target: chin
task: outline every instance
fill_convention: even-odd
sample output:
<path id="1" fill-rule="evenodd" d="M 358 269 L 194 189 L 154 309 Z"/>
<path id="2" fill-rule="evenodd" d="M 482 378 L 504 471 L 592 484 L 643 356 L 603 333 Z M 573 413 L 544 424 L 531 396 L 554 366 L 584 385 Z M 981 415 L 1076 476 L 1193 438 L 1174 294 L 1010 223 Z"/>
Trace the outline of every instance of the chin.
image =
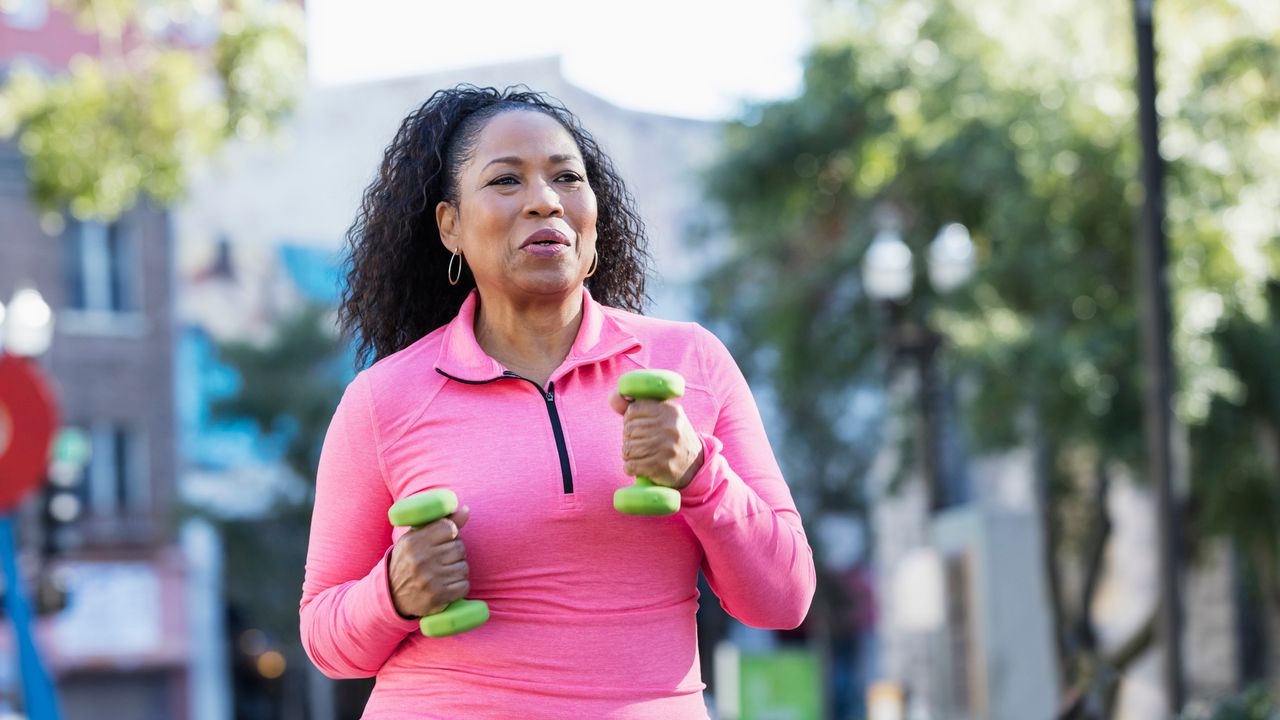
<path id="1" fill-rule="evenodd" d="M 522 278 L 515 284 L 527 292 L 537 295 L 561 295 L 579 291 L 584 283 L 577 275 L 562 274 L 540 273 L 535 277 Z"/>

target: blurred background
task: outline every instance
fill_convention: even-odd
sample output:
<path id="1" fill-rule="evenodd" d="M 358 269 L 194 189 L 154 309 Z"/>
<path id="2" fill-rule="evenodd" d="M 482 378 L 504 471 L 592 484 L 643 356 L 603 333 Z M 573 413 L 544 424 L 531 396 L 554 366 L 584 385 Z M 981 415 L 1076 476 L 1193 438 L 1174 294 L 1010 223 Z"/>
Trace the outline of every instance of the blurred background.
<path id="1" fill-rule="evenodd" d="M 65 719 L 340 720 L 358 717 L 371 683 L 323 679 L 300 649 L 297 615 L 316 460 L 329 418 L 354 370 L 352 349 L 334 331 L 344 234 L 400 120 L 442 86 L 524 84 L 563 100 L 611 153 L 647 221 L 655 260 L 650 314 L 706 324 L 728 343 L 749 379 L 806 524 L 821 572 L 818 593 L 805 625 L 790 633 L 750 630 L 727 617 L 704 587 L 699 648 L 714 717 L 882 720 L 1276 718 L 1280 675 L 1280 4 L 1272 0 L 1042 0 L 827 0 L 513 4 L 233 0 L 0 0 L 0 303 L 4 353 L 36 368 L 55 391 L 59 430 L 38 487 L 9 508 L 18 539 L 0 634 L 0 718 L 37 720 L 15 592 L 31 597 L 33 635 Z M 0 383 L 0 469 L 18 455 L 24 415 Z"/>

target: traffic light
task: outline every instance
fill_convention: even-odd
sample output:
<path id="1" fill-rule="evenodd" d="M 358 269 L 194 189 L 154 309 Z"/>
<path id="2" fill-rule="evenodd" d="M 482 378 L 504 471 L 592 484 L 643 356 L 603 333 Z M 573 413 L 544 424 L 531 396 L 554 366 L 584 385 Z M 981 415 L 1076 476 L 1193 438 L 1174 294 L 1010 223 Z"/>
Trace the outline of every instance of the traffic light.
<path id="1" fill-rule="evenodd" d="M 83 514 L 86 494 L 85 471 L 91 457 L 91 443 L 87 433 L 77 428 L 69 427 L 61 429 L 53 445 L 52 459 L 48 472 L 49 481 L 45 486 L 42 499 L 43 543 L 44 554 L 47 558 L 76 546 L 78 539 L 75 523 Z"/>

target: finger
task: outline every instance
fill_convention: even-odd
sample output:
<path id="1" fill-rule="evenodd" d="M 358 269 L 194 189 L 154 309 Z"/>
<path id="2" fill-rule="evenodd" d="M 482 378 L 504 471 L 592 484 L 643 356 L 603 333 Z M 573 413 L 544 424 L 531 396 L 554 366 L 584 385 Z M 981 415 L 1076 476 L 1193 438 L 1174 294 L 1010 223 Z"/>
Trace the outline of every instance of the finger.
<path id="1" fill-rule="evenodd" d="M 456 510 L 450 517 L 459 531 L 466 523 L 469 519 L 471 512 L 469 506 L 463 505 Z"/>
<path id="2" fill-rule="evenodd" d="M 470 582 L 466 577 L 462 579 L 452 582 L 445 586 L 441 594 L 451 601 L 453 600 L 465 598 L 470 591 Z"/>
<path id="3" fill-rule="evenodd" d="M 661 454 L 662 444 L 660 438 L 652 434 L 627 440 L 623 442 L 622 454 L 623 460 L 637 460 Z"/>
<path id="4" fill-rule="evenodd" d="M 625 440 L 639 440 L 651 437 L 660 432 L 665 424 L 653 418 L 629 418 L 624 421 L 623 436 Z"/>
<path id="5" fill-rule="evenodd" d="M 419 538 L 427 545 L 432 546 L 442 545 L 458 538 L 457 524 L 449 517 L 445 517 L 432 522 L 410 533 L 410 534 Z"/>
<path id="6" fill-rule="evenodd" d="M 469 564 L 464 560 L 458 560 L 458 561 L 442 566 L 435 568 L 432 573 L 434 581 L 437 587 L 443 587 L 449 584 L 469 577 Z"/>
<path id="7" fill-rule="evenodd" d="M 440 566 L 449 566 L 457 563 L 465 559 L 465 547 L 460 539 L 447 544 L 443 546 L 441 551 L 438 555 Z"/>
<path id="8" fill-rule="evenodd" d="M 630 404 L 628 401 L 619 394 L 615 392 L 610 396 L 609 401 L 611 408 L 620 415 L 625 415 Z"/>
<path id="9" fill-rule="evenodd" d="M 638 457 L 627 459 L 624 463 L 624 472 L 630 476 L 642 475 L 653 479 L 664 472 L 666 466 L 661 455 L 654 453 L 650 453 Z"/>
<path id="10" fill-rule="evenodd" d="M 626 409 L 626 418 L 656 417 L 662 410 L 663 401 L 651 399 L 636 399 L 631 401 Z"/>

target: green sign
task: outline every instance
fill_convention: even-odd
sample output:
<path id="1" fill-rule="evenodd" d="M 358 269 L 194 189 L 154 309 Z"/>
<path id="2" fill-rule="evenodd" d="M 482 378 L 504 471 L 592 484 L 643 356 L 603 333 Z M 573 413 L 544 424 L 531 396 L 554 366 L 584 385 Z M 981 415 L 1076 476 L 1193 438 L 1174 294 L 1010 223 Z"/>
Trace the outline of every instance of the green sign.
<path id="1" fill-rule="evenodd" d="M 54 439 L 53 456 L 56 461 L 63 462 L 78 466 L 82 466 L 88 463 L 91 453 L 91 444 L 88 434 L 79 428 L 71 427 L 63 427 Z"/>
<path id="2" fill-rule="evenodd" d="M 739 657 L 740 720 L 820 720 L 822 716 L 822 702 L 823 676 L 821 665 L 815 653 L 801 649 L 787 649 L 758 653 L 742 653 Z"/>

